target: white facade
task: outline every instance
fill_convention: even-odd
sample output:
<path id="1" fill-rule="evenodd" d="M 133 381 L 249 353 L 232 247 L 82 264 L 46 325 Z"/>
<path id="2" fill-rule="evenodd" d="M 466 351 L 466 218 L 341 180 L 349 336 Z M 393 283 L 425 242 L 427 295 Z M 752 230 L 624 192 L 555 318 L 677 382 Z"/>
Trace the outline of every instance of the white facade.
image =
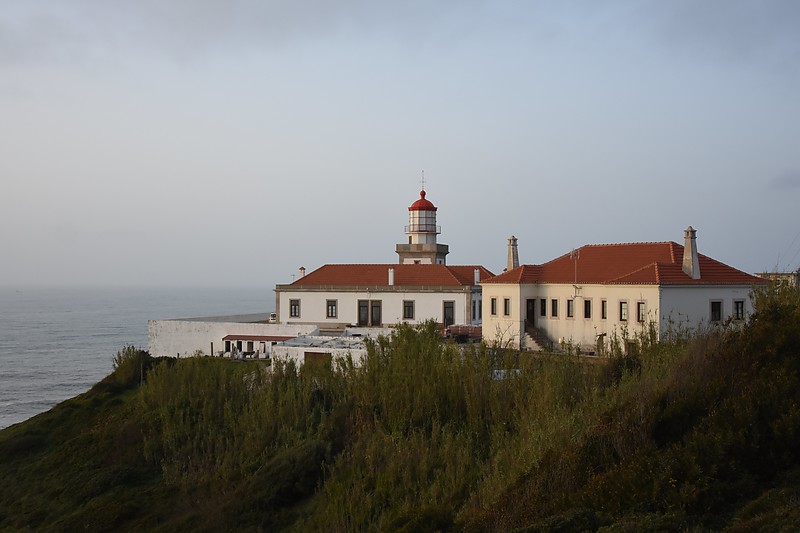
<path id="1" fill-rule="evenodd" d="M 205 355 L 213 355 L 224 350 L 224 337 L 228 335 L 290 336 L 318 334 L 317 326 L 305 324 L 295 324 L 289 325 L 225 321 L 224 317 L 216 320 L 193 319 L 185 320 L 148 320 L 148 351 L 153 356 L 189 356 L 198 353 Z"/>
<path id="2" fill-rule="evenodd" d="M 277 294 L 281 322 L 285 324 L 314 323 L 323 328 L 328 327 L 394 325 L 402 323 L 418 324 L 430 319 L 444 324 L 446 307 L 451 305 L 453 314 L 453 324 L 480 324 L 478 309 L 481 301 L 480 288 L 476 292 L 473 287 L 450 288 L 420 288 L 416 290 L 385 287 L 372 290 L 327 290 L 299 289 L 293 290 L 289 286 Z M 369 315 L 367 324 L 363 323 L 363 315 L 359 318 L 359 304 L 363 307 L 366 303 Z M 380 320 L 375 324 L 373 312 L 377 305 L 380 309 Z M 473 306 L 476 310 L 476 319 L 471 318 Z"/>

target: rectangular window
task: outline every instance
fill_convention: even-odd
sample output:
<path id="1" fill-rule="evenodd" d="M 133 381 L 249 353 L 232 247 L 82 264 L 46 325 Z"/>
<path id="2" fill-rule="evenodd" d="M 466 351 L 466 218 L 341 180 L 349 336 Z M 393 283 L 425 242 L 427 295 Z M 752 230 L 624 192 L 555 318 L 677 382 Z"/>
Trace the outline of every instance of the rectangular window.
<path id="1" fill-rule="evenodd" d="M 475 321 L 477 316 L 476 301 L 472 299 L 471 306 L 471 317 L 472 321 Z"/>
<path id="2" fill-rule="evenodd" d="M 504 315 L 509 317 L 511 308 L 511 303 L 509 298 L 504 298 Z"/>
<path id="3" fill-rule="evenodd" d="M 370 300 L 370 326 L 377 327 L 382 325 L 382 304 L 381 300 Z"/>
<path id="4" fill-rule="evenodd" d="M 542 317 L 546 317 L 547 301 L 545 298 L 541 298 L 543 299 L 540 299 L 540 316 Z"/>
<path id="5" fill-rule="evenodd" d="M 337 300 L 327 300 L 326 305 L 326 318 L 337 318 Z"/>
<path id="6" fill-rule="evenodd" d="M 584 318 L 586 319 L 590 319 L 592 314 L 591 309 L 592 305 L 591 304 L 591 300 L 584 300 Z"/>
<path id="7" fill-rule="evenodd" d="M 711 322 L 717 322 L 721 321 L 722 317 L 722 301 L 712 301 L 710 305 L 710 314 Z"/>
<path id="8" fill-rule="evenodd" d="M 289 302 L 289 314 L 291 318 L 300 318 L 300 299 L 290 299 Z"/>
<path id="9" fill-rule="evenodd" d="M 551 302 L 551 317 L 553 318 L 557 318 L 558 316 L 558 300 L 556 299 L 552 299 Z"/>
<path id="10" fill-rule="evenodd" d="M 645 310 L 645 303 L 643 302 L 637 302 L 637 321 L 641 323 L 645 322 L 646 315 Z"/>
<path id="11" fill-rule="evenodd" d="M 449 327 L 455 323 L 455 301 L 443 301 L 443 323 L 445 328 Z"/>
<path id="12" fill-rule="evenodd" d="M 480 300 L 478 300 L 478 320 L 482 320 L 482 299 Z"/>
<path id="13" fill-rule="evenodd" d="M 566 303 L 567 303 L 566 310 L 566 314 L 567 318 L 573 318 L 574 316 L 574 300 L 572 299 L 568 299 Z"/>
<path id="14" fill-rule="evenodd" d="M 403 302 L 403 319 L 408 320 L 413 320 L 415 313 L 415 301 L 405 300 Z"/>
<path id="15" fill-rule="evenodd" d="M 358 315 L 357 326 L 369 326 L 369 300 L 358 300 L 357 305 L 358 311 Z"/>
<path id="16" fill-rule="evenodd" d="M 607 319 L 607 300 L 603 299 L 605 300 L 601 300 L 601 319 Z"/>
<path id="17" fill-rule="evenodd" d="M 497 314 L 497 299 L 493 297 L 490 301 L 490 312 L 492 316 L 496 316 Z"/>
<path id="18" fill-rule="evenodd" d="M 622 321 L 627 321 L 628 319 L 628 303 L 625 301 L 620 301 L 619 306 L 619 320 Z"/>
<path id="19" fill-rule="evenodd" d="M 734 300 L 734 320 L 744 320 L 744 300 Z"/>

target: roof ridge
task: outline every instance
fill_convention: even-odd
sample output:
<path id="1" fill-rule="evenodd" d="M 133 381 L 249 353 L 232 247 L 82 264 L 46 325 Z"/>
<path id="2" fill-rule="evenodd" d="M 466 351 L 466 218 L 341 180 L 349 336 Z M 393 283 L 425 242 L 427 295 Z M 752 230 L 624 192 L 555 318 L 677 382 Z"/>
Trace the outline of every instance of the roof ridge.
<path id="1" fill-rule="evenodd" d="M 674 243 L 674 241 L 637 241 L 633 242 L 606 243 L 587 244 L 582 246 L 581 248 L 586 247 L 609 247 L 618 246 L 641 245 L 666 244 Z"/>
<path id="2" fill-rule="evenodd" d="M 656 269 L 656 275 L 658 278 L 658 272 L 657 270 L 658 264 L 657 260 L 652 262 L 632 271 L 625 274 L 612 279 L 606 281 L 606 283 L 612 283 L 619 280 L 626 278 L 644 270 L 655 267 Z"/>

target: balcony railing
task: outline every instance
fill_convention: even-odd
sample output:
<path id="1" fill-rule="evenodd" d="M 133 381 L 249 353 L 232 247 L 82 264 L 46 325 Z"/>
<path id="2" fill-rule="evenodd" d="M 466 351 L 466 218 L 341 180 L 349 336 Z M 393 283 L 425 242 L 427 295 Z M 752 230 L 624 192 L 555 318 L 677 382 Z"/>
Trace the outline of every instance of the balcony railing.
<path id="1" fill-rule="evenodd" d="M 405 233 L 430 233 L 441 234 L 441 227 L 437 225 L 433 224 L 413 224 L 405 226 Z"/>

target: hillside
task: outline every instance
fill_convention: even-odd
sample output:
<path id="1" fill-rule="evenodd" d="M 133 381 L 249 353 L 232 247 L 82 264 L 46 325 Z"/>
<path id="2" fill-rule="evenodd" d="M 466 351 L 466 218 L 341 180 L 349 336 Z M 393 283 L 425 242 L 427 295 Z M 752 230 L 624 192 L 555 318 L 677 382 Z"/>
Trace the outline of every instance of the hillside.
<path id="1" fill-rule="evenodd" d="M 755 314 L 744 327 L 725 327 L 657 342 L 649 331 L 639 332 L 640 353 L 614 356 L 606 364 L 591 364 L 571 355 L 533 356 L 479 346 L 463 355 L 455 345 L 441 345 L 433 327 L 399 328 L 395 335 L 372 346 L 362 369 L 344 360 L 338 368 L 278 366 L 272 373 L 260 362 L 237 362 L 212 358 L 157 359 L 129 348 L 118 354 L 114 372 L 88 392 L 0 433 L 0 530 L 88 530 L 483 531 L 794 531 L 800 528 L 800 306 L 798 291 L 777 288 L 758 295 Z M 492 369 L 519 368 L 505 380 L 492 380 Z"/>

